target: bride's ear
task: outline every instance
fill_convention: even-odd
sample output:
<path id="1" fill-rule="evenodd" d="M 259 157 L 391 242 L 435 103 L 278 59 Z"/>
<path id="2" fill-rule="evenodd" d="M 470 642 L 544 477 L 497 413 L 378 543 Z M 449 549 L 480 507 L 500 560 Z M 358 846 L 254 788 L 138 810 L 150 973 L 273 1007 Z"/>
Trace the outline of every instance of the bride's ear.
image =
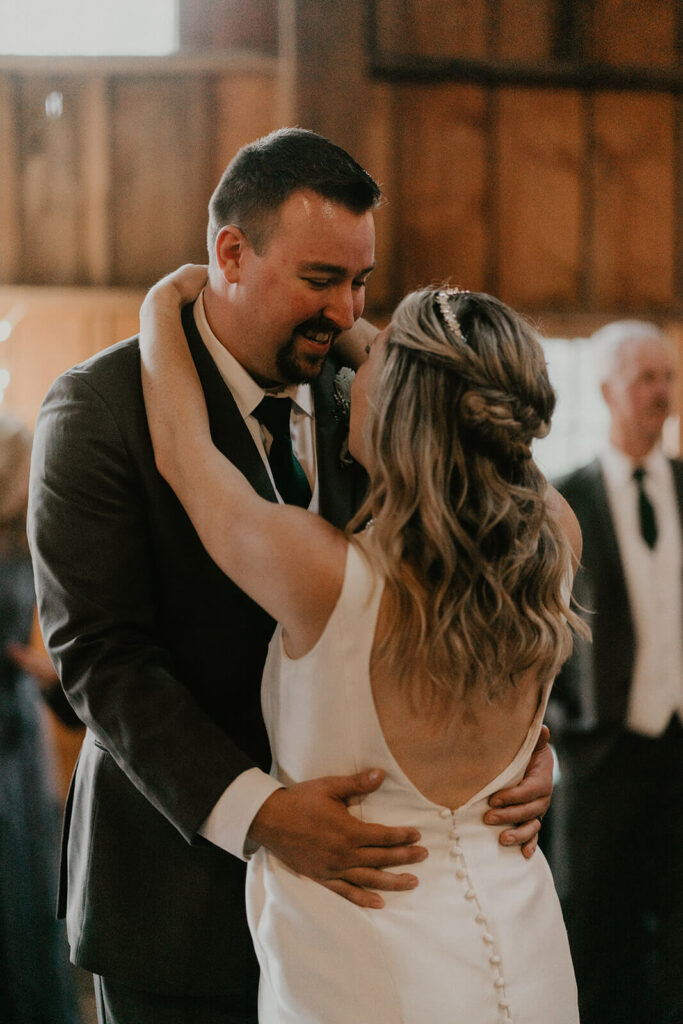
<path id="1" fill-rule="evenodd" d="M 243 254 L 249 244 L 243 232 L 234 225 L 227 225 L 220 230 L 216 239 L 216 258 L 217 264 L 223 276 L 228 283 L 235 283 L 239 281 Z"/>

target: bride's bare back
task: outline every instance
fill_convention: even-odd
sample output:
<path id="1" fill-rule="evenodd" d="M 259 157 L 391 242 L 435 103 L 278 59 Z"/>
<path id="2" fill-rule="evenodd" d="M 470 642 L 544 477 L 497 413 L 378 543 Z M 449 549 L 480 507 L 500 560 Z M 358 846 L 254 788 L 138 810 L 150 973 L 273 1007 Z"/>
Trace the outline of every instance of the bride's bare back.
<path id="1" fill-rule="evenodd" d="M 430 694 L 419 677 L 408 679 L 397 687 L 396 680 L 376 661 L 371 667 L 371 687 L 378 718 L 387 744 L 395 760 L 417 789 L 430 801 L 454 809 L 464 804 L 508 766 L 523 743 L 538 707 L 541 689 L 533 671 L 527 672 L 492 703 L 483 692 L 465 696 L 454 694 L 437 696 Z M 381 602 L 377 631 L 377 638 L 389 628 L 386 594 Z"/>

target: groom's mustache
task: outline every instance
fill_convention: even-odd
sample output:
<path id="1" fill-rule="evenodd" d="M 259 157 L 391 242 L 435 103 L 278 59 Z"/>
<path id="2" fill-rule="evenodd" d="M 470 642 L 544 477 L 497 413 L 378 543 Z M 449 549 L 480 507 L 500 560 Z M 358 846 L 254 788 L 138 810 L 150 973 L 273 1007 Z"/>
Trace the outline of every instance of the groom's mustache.
<path id="1" fill-rule="evenodd" d="M 299 324 L 295 329 L 293 334 L 326 334 L 332 336 L 332 345 L 336 341 L 338 337 L 342 332 L 338 325 L 324 316 L 317 316 Z"/>

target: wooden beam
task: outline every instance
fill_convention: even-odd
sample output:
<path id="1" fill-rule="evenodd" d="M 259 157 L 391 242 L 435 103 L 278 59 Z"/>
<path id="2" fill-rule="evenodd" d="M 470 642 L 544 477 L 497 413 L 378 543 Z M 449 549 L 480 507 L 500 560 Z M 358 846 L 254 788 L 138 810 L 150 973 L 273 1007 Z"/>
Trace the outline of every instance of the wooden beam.
<path id="1" fill-rule="evenodd" d="M 662 68 L 643 66 L 616 66 L 599 63 L 588 64 L 551 60 L 528 65 L 515 61 L 438 58 L 414 54 L 373 53 L 371 57 L 371 72 L 374 77 L 391 82 L 435 83 L 459 82 L 491 86 L 507 85 L 528 87 L 634 91 L 651 91 L 683 93 L 683 71 L 679 68 Z"/>

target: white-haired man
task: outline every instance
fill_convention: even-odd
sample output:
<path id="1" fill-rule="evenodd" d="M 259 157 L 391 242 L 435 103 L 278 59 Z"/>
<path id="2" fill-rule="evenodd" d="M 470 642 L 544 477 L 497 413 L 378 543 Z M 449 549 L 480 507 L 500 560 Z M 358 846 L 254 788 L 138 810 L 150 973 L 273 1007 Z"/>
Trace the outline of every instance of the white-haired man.
<path id="1" fill-rule="evenodd" d="M 592 627 L 593 644 L 579 643 L 556 683 L 550 714 L 564 777 L 554 806 L 553 869 L 563 903 L 577 976 L 582 1024 L 674 1024 L 683 1020 L 683 736 L 682 551 L 683 462 L 666 458 L 660 446 L 663 425 L 672 408 L 675 355 L 661 331 L 652 324 L 631 320 L 609 324 L 595 334 L 602 394 L 610 410 L 609 443 L 598 458 L 557 483 L 580 520 L 585 548 L 574 592 Z"/>

